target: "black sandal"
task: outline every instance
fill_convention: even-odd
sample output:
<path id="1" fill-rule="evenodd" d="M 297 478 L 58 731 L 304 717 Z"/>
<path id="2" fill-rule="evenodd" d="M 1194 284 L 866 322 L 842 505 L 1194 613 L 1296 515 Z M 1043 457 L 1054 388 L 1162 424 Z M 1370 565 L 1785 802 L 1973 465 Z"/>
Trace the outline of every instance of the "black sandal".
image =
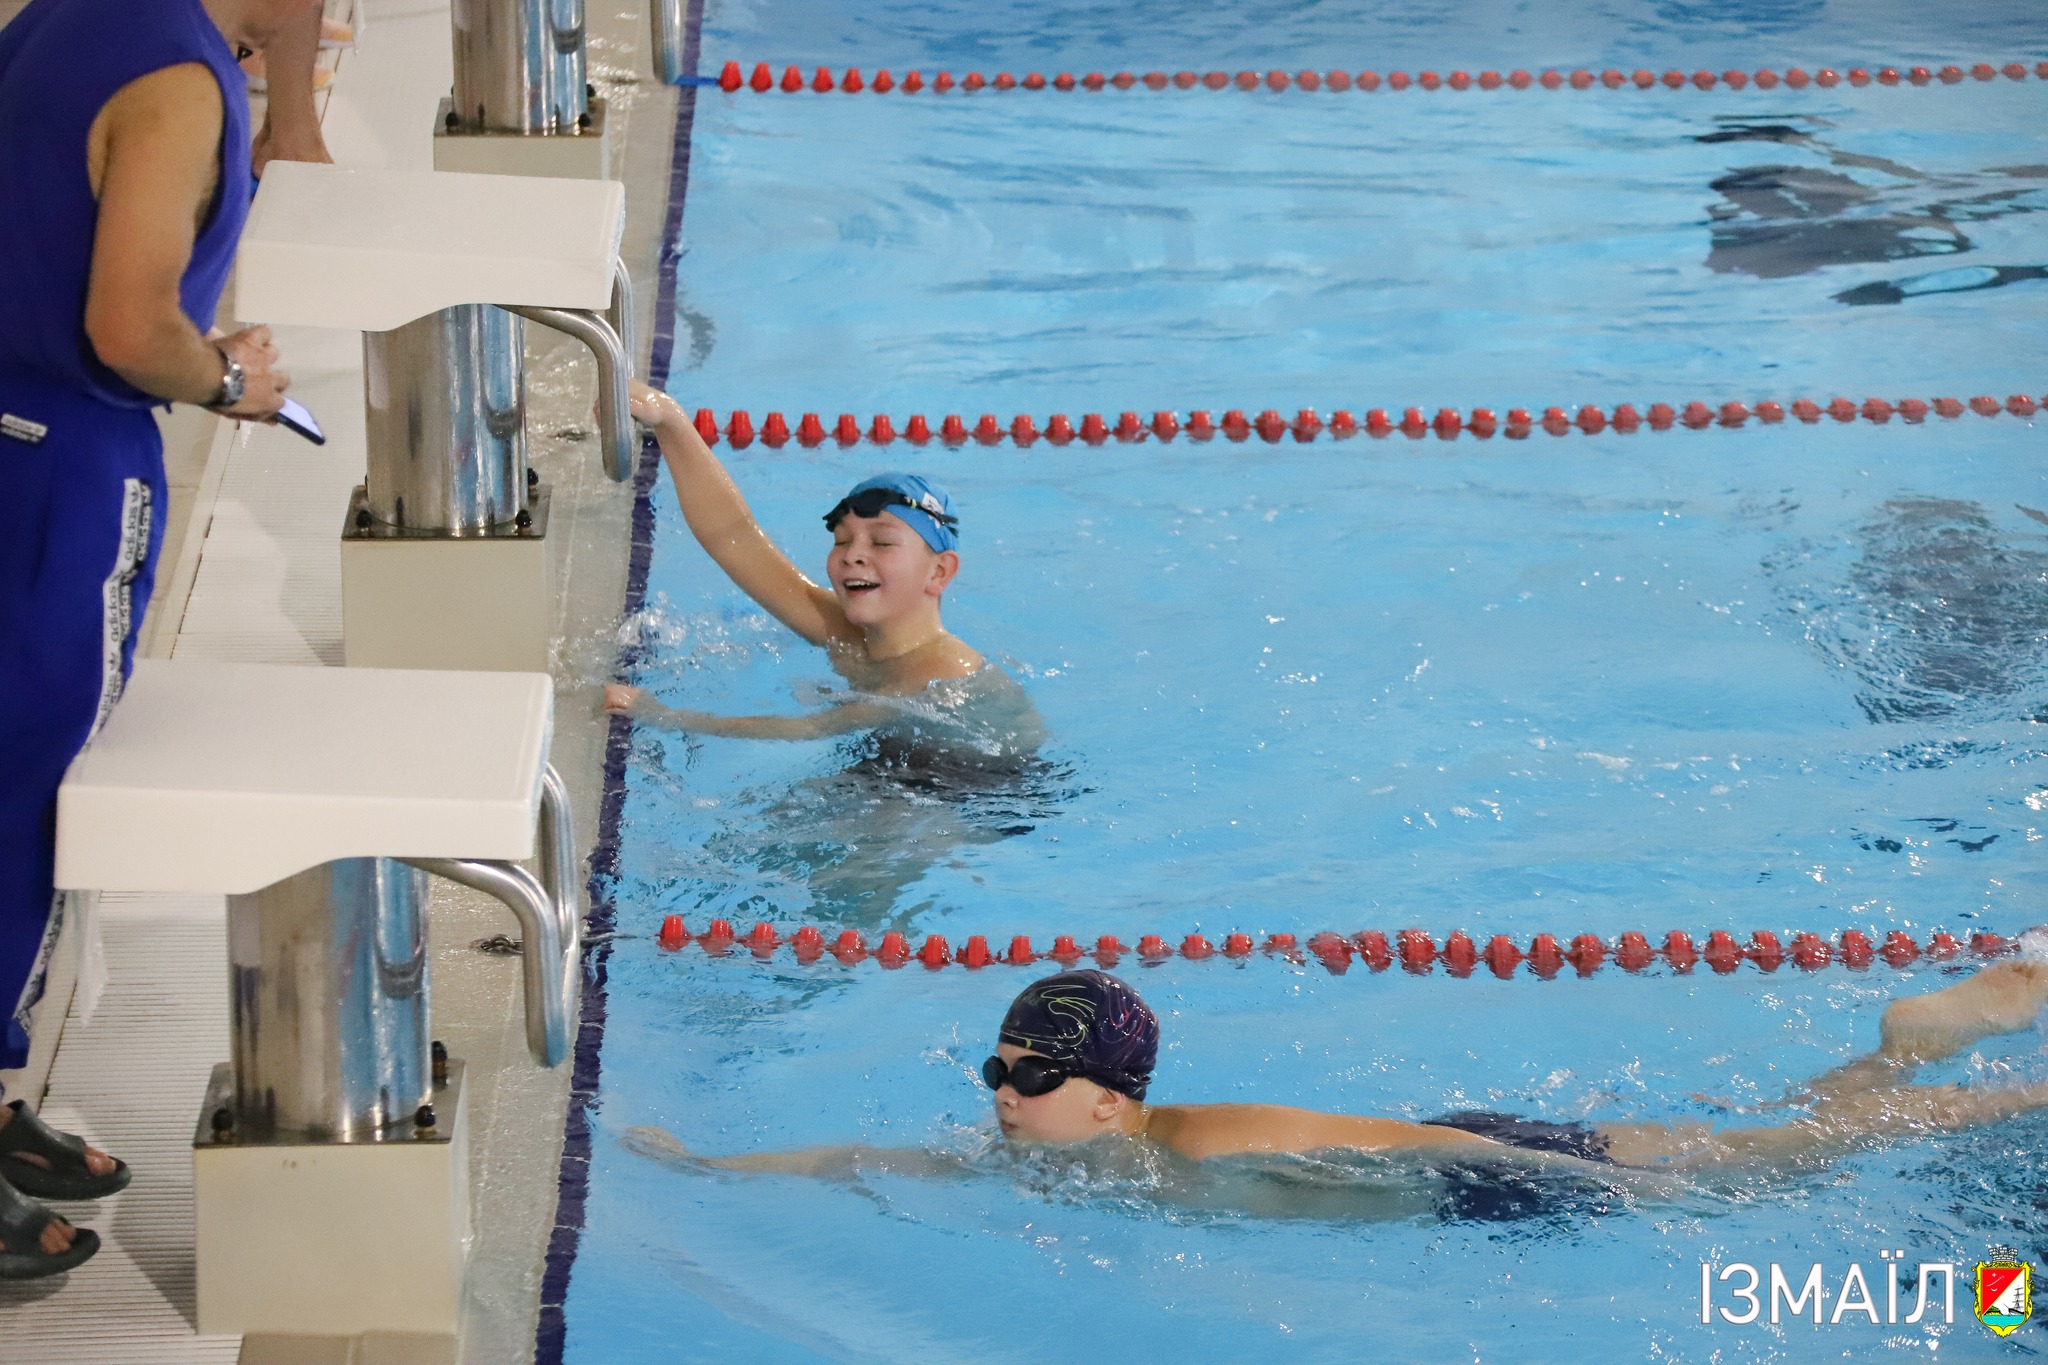
<path id="1" fill-rule="evenodd" d="M 69 1248 L 52 1256 L 41 1249 L 41 1235 L 52 1222 L 66 1222 L 46 1206 L 22 1195 L 6 1182 L 0 1180 L 0 1280 L 27 1280 L 65 1273 L 91 1258 L 102 1245 L 95 1231 L 76 1228 Z"/>
<path id="2" fill-rule="evenodd" d="M 78 1137 L 50 1128 L 19 1099 L 7 1105 L 13 1115 L 0 1131 L 0 1180 L 23 1193 L 41 1199 L 82 1200 L 99 1198 L 127 1187 L 132 1176 L 128 1165 L 117 1160 L 113 1170 L 103 1175 L 93 1175 L 86 1163 L 87 1145 Z M 26 1155 L 40 1156 L 50 1163 L 48 1169 L 22 1158 Z"/>

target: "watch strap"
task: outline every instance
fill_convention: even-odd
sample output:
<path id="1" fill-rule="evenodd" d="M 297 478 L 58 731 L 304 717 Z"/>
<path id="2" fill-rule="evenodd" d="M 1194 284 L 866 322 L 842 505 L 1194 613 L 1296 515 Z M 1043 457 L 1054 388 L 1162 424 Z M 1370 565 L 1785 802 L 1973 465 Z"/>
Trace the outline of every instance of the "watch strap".
<path id="1" fill-rule="evenodd" d="M 216 344 L 215 349 L 222 359 L 224 368 L 220 386 L 213 397 L 204 406 L 217 410 L 228 408 L 240 402 L 245 392 L 246 379 L 243 367 Z"/>

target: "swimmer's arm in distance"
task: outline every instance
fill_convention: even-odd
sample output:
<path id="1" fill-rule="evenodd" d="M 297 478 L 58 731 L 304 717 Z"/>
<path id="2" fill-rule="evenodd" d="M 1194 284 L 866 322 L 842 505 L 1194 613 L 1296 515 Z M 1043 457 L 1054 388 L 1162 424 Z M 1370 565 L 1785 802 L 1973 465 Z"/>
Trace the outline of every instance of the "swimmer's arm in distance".
<path id="1" fill-rule="evenodd" d="M 836 703 L 812 714 L 793 716 L 766 715 L 727 717 L 691 710 L 671 709 L 656 701 L 643 690 L 619 684 L 606 685 L 603 706 L 608 713 L 628 715 L 638 722 L 689 733 L 741 738 L 795 740 L 822 738 L 876 727 L 900 714 L 885 705 L 859 700 Z"/>
<path id="2" fill-rule="evenodd" d="M 812 644 L 823 645 L 831 640 L 862 641 L 862 634 L 850 624 L 830 590 L 810 581 L 761 529 L 732 479 L 696 431 L 676 400 L 635 380 L 631 405 L 634 418 L 653 430 L 673 480 L 686 521 L 702 547 L 738 587 L 789 628 Z"/>
<path id="3" fill-rule="evenodd" d="M 720 1157 L 691 1152 L 674 1135 L 659 1127 L 641 1126 L 627 1130 L 622 1143 L 637 1154 L 685 1170 L 714 1169 L 756 1174 L 788 1174 L 827 1179 L 847 1178 L 862 1173 L 882 1172 L 923 1177 L 942 1177 L 965 1173 L 967 1166 L 961 1158 L 947 1153 L 907 1148 L 884 1148 L 857 1144 L 826 1146 L 779 1152 L 762 1152 Z"/>

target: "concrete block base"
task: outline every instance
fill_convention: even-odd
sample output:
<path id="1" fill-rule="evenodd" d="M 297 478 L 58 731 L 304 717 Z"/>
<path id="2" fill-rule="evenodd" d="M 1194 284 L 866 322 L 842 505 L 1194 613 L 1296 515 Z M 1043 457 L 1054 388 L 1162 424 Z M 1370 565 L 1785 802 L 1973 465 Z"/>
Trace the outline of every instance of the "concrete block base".
<path id="1" fill-rule="evenodd" d="M 267 1355 L 242 1355 L 243 1365 L 359 1365 L 442 1360 L 416 1354 L 446 1339 L 450 1363 L 459 1328 L 464 1274 L 473 1238 L 468 1180 L 467 1110 L 459 1063 L 451 1063 L 448 1082 L 435 1086 L 436 1127 L 421 1136 L 405 1124 L 376 1141 L 343 1142 L 215 1140 L 212 1115 L 224 1105 L 232 1112 L 233 1086 L 225 1064 L 215 1069 L 193 1150 L 197 1256 L 197 1329 L 202 1334 L 252 1334 Z M 342 1347 L 316 1338 L 353 1338 L 352 1354 L 334 1355 Z"/>
<path id="2" fill-rule="evenodd" d="M 550 672 L 552 628 L 556 605 L 544 486 L 533 500 L 533 524 L 526 533 L 468 537 L 343 535 L 340 558 L 345 663 L 352 667 L 532 672 Z"/>
<path id="3" fill-rule="evenodd" d="M 434 170 L 440 171 L 556 178 L 603 180 L 613 178 L 611 139 L 604 101 L 595 97 L 589 101 L 591 126 L 577 134 L 476 133 L 448 128 L 452 102 L 444 97 L 437 112 L 433 143 Z"/>

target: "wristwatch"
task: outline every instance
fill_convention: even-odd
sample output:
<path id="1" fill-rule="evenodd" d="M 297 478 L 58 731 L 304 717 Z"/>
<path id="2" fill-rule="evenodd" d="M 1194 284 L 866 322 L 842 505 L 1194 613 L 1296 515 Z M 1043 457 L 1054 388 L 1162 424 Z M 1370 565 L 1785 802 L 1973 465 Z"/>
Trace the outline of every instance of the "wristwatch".
<path id="1" fill-rule="evenodd" d="M 243 399 L 245 388 L 245 373 L 243 367 L 223 350 L 215 346 L 224 363 L 225 368 L 219 388 L 213 397 L 202 406 L 215 410 L 231 408 Z"/>

